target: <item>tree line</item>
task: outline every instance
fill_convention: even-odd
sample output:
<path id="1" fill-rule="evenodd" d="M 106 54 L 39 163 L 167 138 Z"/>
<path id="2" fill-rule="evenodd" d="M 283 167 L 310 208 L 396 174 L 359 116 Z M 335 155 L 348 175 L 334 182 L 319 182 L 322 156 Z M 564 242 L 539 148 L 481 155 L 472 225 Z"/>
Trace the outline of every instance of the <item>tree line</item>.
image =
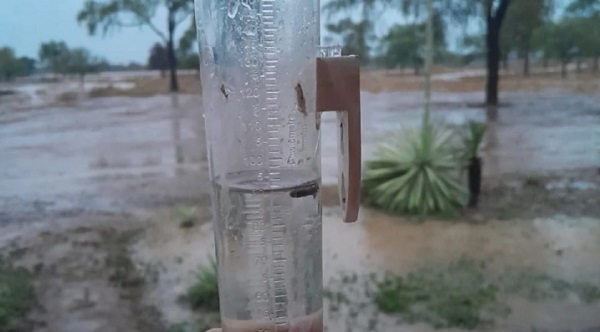
<path id="1" fill-rule="evenodd" d="M 50 72 L 61 75 L 76 75 L 83 79 L 86 74 L 103 70 L 108 67 L 108 63 L 104 60 L 91 54 L 86 48 L 70 48 L 63 42 L 50 41 L 41 44 L 38 53 L 38 59 L 34 59 L 27 56 L 17 57 L 13 49 L 9 47 L 0 47 L 0 80 L 4 80 L 8 81 L 20 76 L 28 76 L 39 70 Z"/>
<path id="2" fill-rule="evenodd" d="M 530 59 L 540 59 L 546 64 L 551 60 L 560 61 L 563 75 L 567 75 L 567 65 L 574 61 L 580 66 L 584 58 L 593 58 L 593 69 L 597 72 L 600 49 L 600 0 L 570 0 L 564 15 L 557 19 L 554 14 L 557 0 L 434 0 L 434 58 L 436 62 L 467 62 L 478 57 L 485 58 L 487 74 L 486 87 L 486 103 L 493 105 L 498 104 L 498 85 L 500 64 L 507 65 L 509 56 L 515 54 L 524 60 L 523 74 L 529 75 Z M 377 65 L 389 67 L 411 67 L 418 73 L 423 64 L 424 52 L 425 0 L 331 0 L 324 5 L 323 10 L 331 21 L 333 17 L 339 19 L 326 25 L 328 31 L 341 37 L 345 53 L 357 54 L 364 65 Z M 105 35 L 114 30 L 130 27 L 147 27 L 157 35 L 161 41 L 152 47 L 148 61 L 149 68 L 169 72 L 170 91 L 178 91 L 177 68 L 197 68 L 198 55 L 192 50 L 196 32 L 193 10 L 193 0 L 87 0 L 77 16 L 78 22 L 85 25 L 91 35 L 100 34 Z M 448 29 L 453 26 L 464 25 L 474 20 L 484 22 L 482 31 L 462 35 L 461 48 L 471 50 L 463 55 L 448 51 Z M 375 38 L 374 30 L 380 13 L 391 10 L 396 11 L 411 23 L 393 25 L 382 38 Z M 92 68 L 95 60 L 87 51 L 72 50 L 72 71 L 79 72 Z M 156 24 L 153 19 L 160 8 L 167 11 L 167 19 L 164 25 Z M 0 61 L 16 63 L 12 52 L 2 48 Z M 39 59 L 59 72 L 68 70 L 64 67 L 67 62 L 58 61 L 53 65 L 45 59 Z M 5 78 L 17 75 L 14 69 L 2 69 L 0 76 Z M 182 38 L 175 41 L 176 30 L 182 25 L 187 25 Z M 28 68 L 22 61 L 19 66 L 8 66 L 0 64 L 0 68 Z M 92 67 L 83 64 L 87 60 L 92 63 Z M 473 32 L 472 26 L 462 30 Z M 354 19 L 356 13 L 360 13 L 358 21 Z"/>
<path id="3" fill-rule="evenodd" d="M 485 58 L 487 71 L 486 102 L 494 106 L 498 101 L 498 85 L 500 64 L 508 65 L 509 56 L 516 55 L 523 60 L 523 75 L 530 75 L 530 58 L 541 59 L 546 66 L 549 60 L 560 61 L 563 75 L 567 74 L 567 65 L 575 60 L 579 65 L 583 59 L 593 59 L 593 70 L 597 73 L 600 54 L 600 0 L 571 0 L 562 16 L 556 19 L 557 0 L 434 0 L 434 58 L 436 62 L 465 64 L 479 57 Z M 345 54 L 358 54 L 364 64 L 397 68 L 412 67 L 417 74 L 423 65 L 425 38 L 425 0 L 331 0 L 323 8 L 329 19 L 339 18 L 326 26 L 328 32 L 341 37 Z M 398 12 L 408 23 L 394 25 L 380 38 L 376 38 L 374 31 L 380 13 L 391 10 Z M 448 28 L 462 26 L 465 32 L 459 47 L 469 52 L 452 53 L 448 49 Z M 473 32 L 473 26 L 468 24 L 478 22 L 484 22 L 482 31 Z M 350 16 L 356 17 L 357 12 L 360 19 L 354 21 Z"/>
<path id="4" fill-rule="evenodd" d="M 9 47 L 0 47 L 0 81 L 8 81 L 13 79 L 19 76 L 27 76 L 33 73 L 35 69 L 36 60 L 25 56 L 17 57 L 13 49 Z"/>
<path id="5" fill-rule="evenodd" d="M 37 71 L 66 76 L 78 76 L 83 80 L 86 74 L 110 70 L 118 71 L 150 69 L 159 70 L 165 77 L 165 71 L 169 69 L 168 51 L 160 42 L 152 46 L 146 66 L 133 62 L 125 65 L 111 64 L 99 57 L 92 55 L 87 49 L 79 47 L 70 49 L 64 41 L 49 41 L 41 44 L 38 53 L 38 59 L 25 56 L 18 57 L 13 49 L 9 47 L 0 47 L 0 81 L 9 81 L 19 77 L 32 75 Z M 198 53 L 179 48 L 180 57 L 177 65 L 177 69 L 199 69 Z"/>
<path id="6" fill-rule="evenodd" d="M 531 55 L 541 56 L 545 61 L 556 59 L 562 63 L 565 76 L 567 64 L 575 59 L 594 58 L 594 69 L 598 66 L 600 0 L 571 0 L 564 16 L 558 20 L 552 18 L 556 0 L 434 0 L 434 59 L 439 62 L 454 61 L 458 58 L 467 61 L 482 55 L 486 61 L 486 103 L 492 105 L 498 104 L 498 86 L 500 63 L 507 64 L 509 55 L 515 53 L 524 59 L 524 74 L 528 74 Z M 418 73 L 423 63 L 424 56 L 425 0 L 331 0 L 322 7 L 330 20 L 334 17 L 341 19 L 326 25 L 328 31 L 341 37 L 343 41 L 344 52 L 358 55 L 364 65 L 382 65 L 388 67 L 412 67 Z M 87 0 L 77 18 L 79 22 L 87 24 L 89 34 L 96 34 L 99 29 L 105 34 L 115 29 L 147 26 L 163 41 L 152 48 L 148 67 L 164 71 L 169 68 L 171 91 L 178 91 L 176 69 L 183 63 L 194 67 L 198 58 L 191 50 L 196 30 L 193 12 L 193 0 Z M 446 30 L 452 26 L 468 24 L 474 20 L 484 21 L 484 28 L 479 33 L 463 36 L 462 47 L 473 50 L 470 54 L 454 54 L 448 51 Z M 411 19 L 412 23 L 394 25 L 381 39 L 375 38 L 374 29 L 381 11 L 396 10 L 398 14 Z M 154 24 L 153 19 L 157 11 L 161 7 L 167 11 L 166 26 L 160 27 Z M 188 26 L 177 47 L 174 36 L 177 28 L 187 20 Z M 356 13 L 360 13 L 358 22 L 353 19 Z"/>
<path id="7" fill-rule="evenodd" d="M 83 81 L 85 77 L 88 73 L 93 73 L 105 70 L 110 65 L 104 60 L 91 54 L 89 50 L 80 47 L 74 48 L 69 48 L 65 42 L 50 41 L 41 44 L 38 53 L 41 68 L 56 74 L 67 75 L 76 75 Z"/>

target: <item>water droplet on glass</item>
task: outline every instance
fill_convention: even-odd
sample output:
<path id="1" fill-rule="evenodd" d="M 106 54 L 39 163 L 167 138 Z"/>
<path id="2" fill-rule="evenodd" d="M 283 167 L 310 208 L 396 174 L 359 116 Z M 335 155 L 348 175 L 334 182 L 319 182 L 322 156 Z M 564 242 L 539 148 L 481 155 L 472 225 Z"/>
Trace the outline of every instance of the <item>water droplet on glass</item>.
<path id="1" fill-rule="evenodd" d="M 237 14 L 239 10 L 240 2 L 240 0 L 233 0 L 229 2 L 227 15 L 229 16 L 227 17 L 234 19 Z"/>

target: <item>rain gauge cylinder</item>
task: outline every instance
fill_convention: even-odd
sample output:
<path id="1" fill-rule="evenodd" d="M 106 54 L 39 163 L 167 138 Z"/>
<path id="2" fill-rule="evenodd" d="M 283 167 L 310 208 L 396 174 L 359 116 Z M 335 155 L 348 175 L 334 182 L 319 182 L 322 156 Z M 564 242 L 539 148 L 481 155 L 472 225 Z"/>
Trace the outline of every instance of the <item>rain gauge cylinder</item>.
<path id="1" fill-rule="evenodd" d="M 344 222 L 355 221 L 358 213 L 360 173 L 360 113 L 359 70 L 357 58 L 337 56 L 328 49 L 319 49 L 319 17 L 320 5 L 318 0 L 196 0 L 196 13 L 201 60 L 201 77 L 210 177 L 213 188 L 213 212 L 218 274 L 221 321 L 225 332 L 235 331 L 262 332 L 296 331 L 303 332 L 322 331 L 322 230 L 320 192 L 321 183 L 320 112 L 337 111 L 339 183 L 338 187 Z"/>

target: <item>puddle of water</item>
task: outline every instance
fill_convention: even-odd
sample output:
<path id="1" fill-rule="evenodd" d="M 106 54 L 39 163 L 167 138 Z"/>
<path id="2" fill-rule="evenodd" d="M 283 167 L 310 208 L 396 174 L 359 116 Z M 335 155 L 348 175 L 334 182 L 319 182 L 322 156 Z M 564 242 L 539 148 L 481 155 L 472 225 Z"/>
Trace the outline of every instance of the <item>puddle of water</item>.
<path id="1" fill-rule="evenodd" d="M 597 106 L 600 102 L 600 96 L 572 95 L 554 91 L 524 93 L 503 93 L 503 99 L 510 105 L 494 110 L 486 110 L 468 106 L 483 101 L 482 93 L 433 93 L 432 118 L 453 124 L 461 124 L 471 120 L 486 122 L 488 127 L 482 150 L 485 176 L 496 177 L 509 173 L 530 173 L 568 169 L 594 167 L 600 164 L 600 154 L 598 150 L 600 139 L 598 132 L 598 124 L 600 120 L 600 110 Z M 371 158 L 378 142 L 390 131 L 398 131 L 406 127 L 418 126 L 422 117 L 421 105 L 422 95 L 416 92 L 390 92 L 376 94 L 362 93 L 362 118 L 363 162 Z M 327 184 L 334 184 L 337 180 L 337 154 L 335 122 L 332 114 L 324 114 L 322 121 L 323 182 Z"/>
<path id="2" fill-rule="evenodd" d="M 50 202 L 48 209 L 64 210 L 65 206 L 92 209 L 133 209 L 125 201 L 136 193 L 147 193 L 163 198 L 170 189 L 176 197 L 198 198 L 205 184 L 192 176 L 207 173 L 200 169 L 205 163 L 204 135 L 198 96 L 181 96 L 174 102 L 168 95 L 149 98 L 106 98 L 83 101 L 79 109 L 57 107 L 25 113 L 25 119 L 9 121 L 0 128 L 0 193 L 10 198 L 9 202 Z M 463 257 L 486 261 L 499 270 L 512 266 L 528 268 L 564 279 L 600 278 L 600 221 L 584 218 L 565 220 L 559 217 L 529 221 L 493 222 L 476 225 L 452 222 L 425 221 L 421 224 L 410 224 L 364 208 L 358 224 L 343 224 L 337 209 L 324 207 L 324 275 L 326 284 L 341 272 L 369 273 L 388 270 L 403 274 L 426 264 L 446 264 Z M 568 96 L 545 92 L 535 93 L 507 93 L 502 96 L 513 106 L 499 109 L 495 115 L 465 105 L 482 100 L 481 93 L 434 94 L 433 116 L 458 124 L 472 119 L 489 121 L 484 153 L 485 174 L 496 176 L 506 173 L 592 167 L 600 164 L 600 155 L 596 153 L 600 137 L 589 134 L 598 128 L 600 96 Z M 152 227 L 136 252 L 140 261 L 157 261 L 166 269 L 149 300 L 167 308 L 165 315 L 174 321 L 187 317 L 175 300 L 190 283 L 196 268 L 213 250 L 211 225 L 206 225 L 185 233 L 172 225 L 160 223 Z M 363 93 L 363 148 L 365 161 L 371 156 L 377 140 L 388 130 L 417 125 L 420 120 L 421 93 Z M 598 307 L 573 307 L 568 303 L 531 305 L 517 301 L 510 304 L 517 313 L 497 328 L 514 331 L 525 325 L 552 326 L 552 320 L 570 322 L 567 317 L 580 317 L 577 326 L 588 327 L 597 322 L 587 314 Z M 322 129 L 323 183 L 337 183 L 337 152 L 334 123 L 331 118 L 324 117 Z M 35 204 L 17 203 L 14 214 L 29 212 Z M 591 189 L 588 184 L 574 182 L 563 185 L 583 190 Z M 406 331 L 430 331 L 430 327 L 417 325 Z M 337 331 L 334 319 L 326 318 L 331 330 Z M 528 311 L 553 314 L 525 316 Z M 1 113 L 0 122 L 9 116 Z M 184 263 L 178 264 L 176 257 L 181 257 Z M 548 184 L 559 188 L 564 184 Z"/>
<path id="3" fill-rule="evenodd" d="M 347 225 L 339 222 L 339 216 L 328 209 L 324 209 L 324 238 L 328 239 L 324 244 L 324 257 L 326 269 L 330 274 L 326 278 L 335 276 L 341 271 L 380 272 L 385 270 L 403 274 L 427 264 L 445 264 L 463 258 L 485 261 L 500 269 L 513 266 L 528 268 L 560 278 L 575 280 L 579 277 L 600 277 L 600 221 L 592 218 L 567 219 L 559 217 L 529 221 L 508 221 L 474 224 L 440 221 L 425 221 L 421 223 L 408 223 L 395 217 L 391 217 L 364 207 L 361 211 L 360 221 L 356 224 Z"/>
<path id="4" fill-rule="evenodd" d="M 400 274 L 406 274 L 425 266 L 443 266 L 461 259 L 487 262 L 489 271 L 500 274 L 517 269 L 529 270 L 570 281 L 587 281 L 596 284 L 600 276 L 600 220 L 590 218 L 568 219 L 558 216 L 553 218 L 522 221 L 474 224 L 439 221 L 425 221 L 419 224 L 410 223 L 367 209 L 362 210 L 358 224 L 344 225 L 335 209 L 327 207 L 324 211 L 324 275 L 325 285 L 340 277 L 340 273 L 356 273 L 360 275 L 390 271 Z M 532 302 L 518 298 L 507 301 L 512 313 L 505 318 L 496 318 L 496 326 L 487 330 L 496 331 L 530 331 L 532 327 L 557 331 L 600 326 L 600 303 L 583 304 L 578 301 L 550 301 Z M 363 331 L 372 317 L 360 315 L 355 319 L 348 319 L 349 313 L 344 313 L 341 317 L 330 312 L 326 306 L 326 322 L 331 331 L 352 330 L 352 326 L 362 326 L 355 331 Z M 378 316 L 378 331 L 398 331 L 394 317 Z M 419 325 L 402 326 L 402 331 L 436 331 L 431 326 Z M 460 331 L 460 329 L 444 329 L 441 331 Z"/>
<path id="5" fill-rule="evenodd" d="M 18 120 L 11 114 L 1 113 L 0 122 L 5 121 L 0 130 L 0 189 L 23 198 L 45 198 L 39 191 L 49 187 L 48 193 L 74 195 L 79 191 L 104 196 L 93 179 L 122 178 L 137 173 L 154 173 L 166 178 L 175 176 L 181 166 L 205 166 L 204 131 L 199 96 L 182 95 L 175 101 L 169 96 L 158 96 L 147 98 L 100 98 L 83 101 L 78 109 L 57 107 L 24 113 Z M 593 153 L 600 144 L 600 135 L 592 135 L 600 118 L 600 96 L 570 95 L 547 91 L 532 93 L 504 93 L 503 98 L 510 102 L 509 106 L 490 112 L 467 106 L 481 100 L 481 93 L 434 93 L 433 98 L 433 116 L 458 125 L 472 119 L 489 122 L 483 152 L 485 176 L 495 176 L 515 172 L 532 172 L 597 166 L 600 162 L 600 154 Z M 417 125 L 421 118 L 421 92 L 392 92 L 375 94 L 363 92 L 363 161 L 371 158 L 377 143 L 387 132 Z M 322 162 L 323 182 L 330 185 L 337 182 L 337 145 L 335 123 L 331 114 L 325 114 L 322 123 Z M 104 82 L 90 81 L 92 85 Z M 29 90 L 35 92 L 32 84 Z M 578 188 L 587 186 L 576 184 Z"/>
<path id="6" fill-rule="evenodd" d="M 80 110 L 58 107 L 24 113 L 25 119 L 0 128 L 0 188 L 0 192 L 20 199 L 60 201 L 64 197 L 88 209 L 110 209 L 116 207 L 126 207 L 121 203 L 122 194 L 117 197 L 105 192 L 107 186 L 113 189 L 117 185 L 121 188 L 150 179 L 147 175 L 160 179 L 177 177 L 181 170 L 190 169 L 201 170 L 205 159 L 203 124 L 200 111 L 196 107 L 200 102 L 200 96 L 181 96 L 175 102 L 168 95 L 142 99 L 116 98 L 93 99 L 84 102 Z M 87 195 L 106 198 L 84 201 L 80 200 Z M 204 182 L 199 181 L 197 186 L 202 187 Z M 105 204 L 112 200 L 114 204 Z"/>
<path id="7" fill-rule="evenodd" d="M 323 211 L 324 243 L 324 283 L 326 287 L 343 273 L 356 273 L 360 275 L 390 271 L 401 274 L 405 274 L 425 266 L 443 266 L 460 259 L 485 261 L 490 271 L 501 274 L 510 269 L 526 269 L 571 281 L 600 281 L 600 221 L 592 218 L 568 219 L 559 217 L 529 221 L 488 223 L 475 225 L 464 223 L 437 221 L 426 221 L 420 224 L 410 223 L 364 208 L 356 224 L 344 224 L 337 208 L 325 207 Z M 169 320 L 175 322 L 189 319 L 189 312 L 176 305 L 176 297 L 184 292 L 193 280 L 193 273 L 198 265 L 206 262 L 208 255 L 214 252 L 211 223 L 185 233 L 172 225 L 164 224 L 154 228 L 136 252 L 145 260 L 161 262 L 163 272 L 151 297 L 153 302 L 161 303 Z M 547 328 L 551 331 L 560 331 L 564 328 L 585 327 L 600 325 L 600 319 L 596 314 L 600 308 L 600 303 L 584 304 L 572 300 L 531 302 L 520 298 L 509 298 L 508 303 L 512 313 L 505 318 L 498 318 L 492 331 L 530 331 L 531 327 Z M 325 321 L 330 331 L 345 331 L 356 321 L 348 320 L 348 315 L 338 315 L 330 312 L 326 300 L 325 311 Z M 384 315 L 378 318 L 378 331 L 397 331 L 396 319 Z M 435 331 L 430 325 L 419 324 L 402 327 L 404 331 Z M 371 317 L 362 317 L 355 318 L 365 327 Z M 177 263 L 175 257 L 182 257 L 183 264 Z M 444 331 L 460 331 L 460 329 L 445 329 Z"/>
<path id="8" fill-rule="evenodd" d="M 545 187 L 548 190 L 566 189 L 579 190 L 584 190 L 582 191 L 591 190 L 597 190 L 600 188 L 594 183 L 583 181 L 576 181 L 560 180 L 562 181 L 551 182 L 546 184 Z"/>

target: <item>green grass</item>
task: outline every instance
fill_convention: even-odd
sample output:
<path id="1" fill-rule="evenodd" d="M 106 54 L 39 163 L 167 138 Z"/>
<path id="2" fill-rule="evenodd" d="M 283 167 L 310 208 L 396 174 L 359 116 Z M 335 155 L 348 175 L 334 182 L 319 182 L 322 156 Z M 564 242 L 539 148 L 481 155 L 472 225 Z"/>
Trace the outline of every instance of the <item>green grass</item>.
<path id="1" fill-rule="evenodd" d="M 216 263 L 211 259 L 209 266 L 201 267 L 197 273 L 195 282 L 187 291 L 184 297 L 184 299 L 192 308 L 197 310 L 200 309 L 210 311 L 219 311 L 219 304 L 218 283 Z"/>
<path id="2" fill-rule="evenodd" d="M 15 268 L 4 262 L 0 259 L 0 331 L 9 332 L 22 330 L 25 316 L 33 307 L 35 303 L 35 295 L 30 273 L 25 268 Z"/>
<path id="3" fill-rule="evenodd" d="M 582 281 L 569 281 L 528 270 L 505 268 L 500 275 L 491 271 L 482 261 L 460 260 L 451 264 L 422 268 L 405 275 L 397 275 L 389 274 L 384 277 L 348 275 L 344 274 L 337 278 L 324 293 L 324 297 L 328 299 L 330 311 L 333 315 L 341 313 L 346 317 L 354 311 L 361 315 L 377 317 L 377 313 L 384 313 L 397 318 L 399 324 L 425 323 L 438 328 L 456 328 L 468 330 L 485 328 L 494 324 L 495 319 L 510 315 L 510 308 L 506 302 L 510 295 L 538 302 L 552 300 L 564 301 L 575 297 L 585 304 L 600 302 L 600 284 Z"/>
<path id="4" fill-rule="evenodd" d="M 446 270 L 425 270 L 405 276 L 388 276 L 376 285 L 374 300 L 379 310 L 385 313 L 399 315 L 403 321 L 410 323 L 421 322 L 426 322 L 437 328 L 449 328 L 454 327 L 472 329 L 489 323 L 482 313 L 487 309 L 491 309 L 497 304 L 498 288 L 495 284 L 487 282 L 481 270 L 471 263 L 460 262 L 451 266 Z"/>
<path id="5" fill-rule="evenodd" d="M 180 227 L 185 228 L 189 228 L 193 226 L 197 223 L 198 219 L 198 210 L 196 206 L 181 206 L 177 208 L 176 212 Z"/>

